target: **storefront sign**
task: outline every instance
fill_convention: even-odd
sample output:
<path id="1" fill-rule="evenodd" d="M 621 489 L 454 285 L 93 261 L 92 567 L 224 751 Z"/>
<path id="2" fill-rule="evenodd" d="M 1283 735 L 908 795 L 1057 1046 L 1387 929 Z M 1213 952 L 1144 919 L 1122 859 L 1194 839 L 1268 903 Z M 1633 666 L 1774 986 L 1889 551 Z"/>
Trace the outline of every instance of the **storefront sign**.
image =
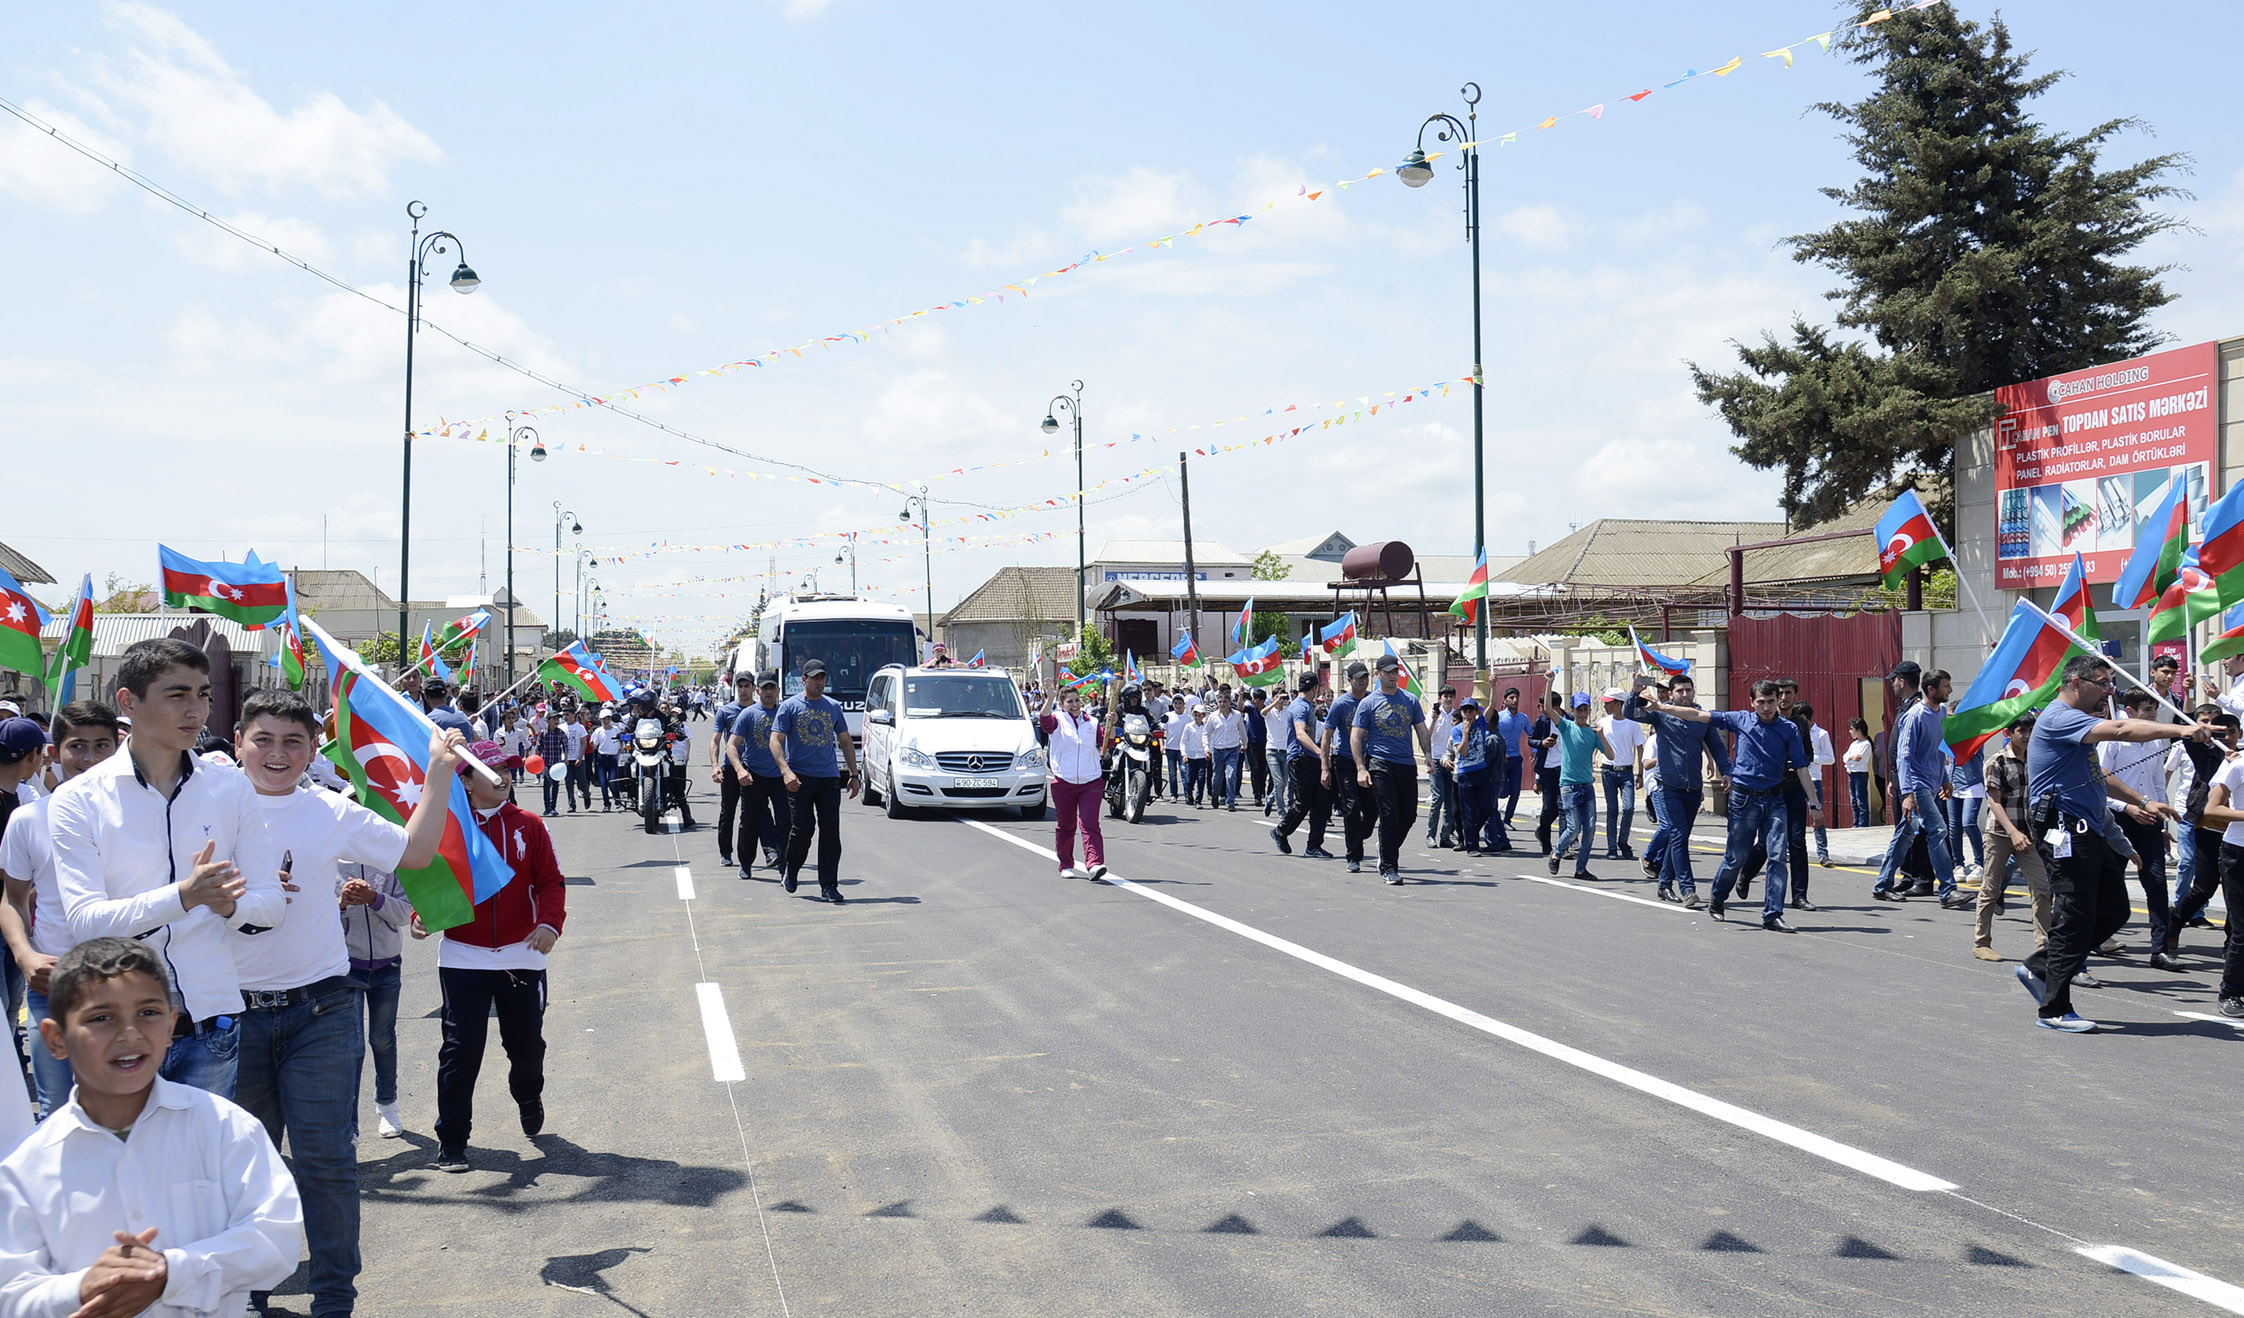
<path id="1" fill-rule="evenodd" d="M 2217 457 L 2217 346 L 2207 343 L 1995 390 L 2005 412 L 1996 425 L 1997 581 L 2012 591 L 2058 584 L 2075 553 L 2083 555 L 2091 583 L 2117 580 L 2142 524 L 2157 508 L 2172 480 L 2186 480 L 2193 535 L 2210 492 L 2207 481 Z"/>

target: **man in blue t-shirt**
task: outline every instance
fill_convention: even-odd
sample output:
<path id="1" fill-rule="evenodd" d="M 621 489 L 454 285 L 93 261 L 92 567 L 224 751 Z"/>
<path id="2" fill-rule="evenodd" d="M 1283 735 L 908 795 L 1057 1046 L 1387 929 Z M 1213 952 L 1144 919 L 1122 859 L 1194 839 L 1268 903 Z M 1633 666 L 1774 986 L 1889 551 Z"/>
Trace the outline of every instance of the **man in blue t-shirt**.
<path id="1" fill-rule="evenodd" d="M 849 796 L 855 797 L 860 789 L 855 747 L 846 726 L 846 716 L 841 705 L 824 695 L 828 673 L 823 662 L 812 658 L 802 668 L 803 690 L 782 703 L 773 717 L 768 747 L 779 763 L 783 782 L 791 800 L 792 822 L 784 864 L 783 887 L 790 894 L 797 890 L 799 872 L 808 857 L 814 829 L 818 840 L 818 874 L 822 899 L 837 905 L 844 901 L 838 886 L 838 864 L 840 856 L 839 807 L 845 784 Z M 839 761 L 846 760 L 848 774 L 843 778 Z"/>
<path id="2" fill-rule="evenodd" d="M 1491 771 L 1501 770 L 1503 778 L 1494 784 L 1494 791 L 1503 803 L 1503 822 L 1508 826 L 1513 820 L 1522 788 L 1525 750 L 1524 746 L 1534 719 L 1522 711 L 1519 687 L 1508 687 L 1504 694 L 1502 708 L 1494 720 L 1496 738 L 1502 745 L 1503 764 L 1490 763 Z"/>
<path id="3" fill-rule="evenodd" d="M 1376 797 L 1360 786 L 1351 737 L 1357 707 L 1370 690 L 1370 670 L 1362 661 L 1351 661 L 1346 671 L 1348 688 L 1332 701 L 1320 750 L 1325 764 L 1319 780 L 1332 796 L 1333 807 L 1341 819 L 1347 873 L 1359 873 L 1366 843 L 1376 822 Z"/>
<path id="4" fill-rule="evenodd" d="M 740 712 L 755 701 L 755 674 L 741 671 L 731 682 L 736 697 L 716 709 L 710 756 L 712 776 L 720 791 L 720 805 L 717 842 L 721 864 L 731 865 L 734 846 L 734 825 L 744 779 L 736 775 L 732 765 L 729 741 L 733 722 Z M 743 853 L 753 844 L 753 828 L 743 816 L 741 827 Z"/>
<path id="5" fill-rule="evenodd" d="M 1589 850 L 1595 836 L 1595 796 L 1592 753 L 1600 752 L 1613 759 L 1611 744 L 1591 721 L 1592 702 L 1587 692 L 1574 692 L 1571 701 L 1571 717 L 1554 722 L 1559 744 L 1559 797 L 1561 805 L 1561 830 L 1547 861 L 1550 873 L 1556 875 L 1571 846 L 1576 860 L 1575 878 L 1584 880 L 1595 877 L 1588 868 Z"/>
<path id="6" fill-rule="evenodd" d="M 1418 797 L 1414 741 L 1433 758 L 1425 711 L 1417 699 L 1400 689 L 1400 660 L 1393 654 L 1383 654 L 1376 662 L 1379 689 L 1357 702 L 1348 733 L 1358 790 L 1370 794 L 1378 823 L 1379 874 L 1388 885 L 1400 885 L 1399 856 L 1401 843 L 1415 820 Z"/>
<path id="7" fill-rule="evenodd" d="M 1332 857 L 1322 846 L 1330 815 L 1330 796 L 1321 781 L 1323 770 L 1315 710 L 1311 698 L 1319 685 L 1315 673 L 1300 677 L 1297 697 L 1270 721 L 1272 745 L 1285 749 L 1288 784 L 1285 811 L 1270 833 L 1281 854 L 1291 854 L 1290 836 L 1306 817 L 1309 825 L 1306 857 L 1325 859 Z"/>
<path id="8" fill-rule="evenodd" d="M 2047 941 L 2014 972 L 2038 1004 L 2037 1025 L 2066 1032 L 2089 1033 L 2098 1026 L 2074 1013 L 2069 992 L 2089 953 L 2123 928 L 2133 913 L 2124 875 L 2131 852 L 2108 808 L 2107 786 L 2124 800 L 2129 817 L 2145 824 L 2181 816 L 2165 801 L 2146 802 L 2122 783 L 2101 774 L 2094 745 L 2107 741 L 2142 742 L 2185 738 L 2202 743 L 2211 737 L 2207 725 L 2102 717 L 2115 681 L 2110 663 L 2100 655 L 2075 655 L 2063 666 L 2061 692 L 2037 720 L 2027 749 L 2028 805 L 2024 827 L 2042 858 L 2050 880 L 2051 912 Z"/>
<path id="9" fill-rule="evenodd" d="M 1765 930 L 1796 932 L 1784 919 L 1789 852 L 1784 778 L 1797 775 L 1809 801 L 1819 801 L 1813 789 L 1812 760 L 1796 723 L 1780 714 L 1780 683 L 1764 678 L 1751 686 L 1753 708 L 1749 711 L 1709 711 L 1657 700 L 1642 700 L 1642 708 L 1688 721 L 1708 723 L 1735 736 L 1725 852 L 1718 871 L 1709 912 L 1717 921 L 1725 919 L 1725 905 L 1757 840 L 1768 857 L 1762 922 Z M 1809 823 L 1821 827 L 1823 820 L 1820 805 L 1808 805 Z"/>
<path id="10" fill-rule="evenodd" d="M 729 768 L 740 785 L 739 876 L 752 879 L 755 852 L 759 844 L 767 867 L 778 871 L 791 826 L 790 796 L 785 787 L 781 768 L 770 747 L 773 724 L 780 704 L 778 672 L 770 669 L 750 679 L 756 687 L 754 699 L 742 702 L 723 737 Z"/>

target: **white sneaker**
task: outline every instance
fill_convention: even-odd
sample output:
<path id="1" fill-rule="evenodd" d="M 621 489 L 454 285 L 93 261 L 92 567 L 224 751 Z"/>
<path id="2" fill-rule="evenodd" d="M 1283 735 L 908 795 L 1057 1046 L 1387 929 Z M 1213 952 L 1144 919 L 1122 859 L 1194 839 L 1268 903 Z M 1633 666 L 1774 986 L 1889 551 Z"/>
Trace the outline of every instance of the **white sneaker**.
<path id="1" fill-rule="evenodd" d="M 400 1138 L 404 1132 L 401 1117 L 395 1103 L 377 1105 L 378 1117 L 378 1133 L 381 1138 Z"/>
<path id="2" fill-rule="evenodd" d="M 1084 878 L 1087 874 L 1083 870 L 1070 866 L 1061 868 L 1059 872 L 1059 877 L 1070 879 Z"/>

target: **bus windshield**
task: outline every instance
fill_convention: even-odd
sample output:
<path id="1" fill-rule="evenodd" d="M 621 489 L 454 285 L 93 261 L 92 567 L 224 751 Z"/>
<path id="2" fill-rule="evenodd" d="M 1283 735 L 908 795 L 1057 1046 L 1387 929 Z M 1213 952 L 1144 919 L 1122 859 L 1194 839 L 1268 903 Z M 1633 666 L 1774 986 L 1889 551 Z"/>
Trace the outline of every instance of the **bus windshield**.
<path id="1" fill-rule="evenodd" d="M 873 673 L 890 664 L 910 665 L 916 662 L 917 636 L 911 623 L 900 620 L 832 620 L 793 621 L 785 625 L 781 637 L 784 694 L 792 696 L 802 691 L 802 666 L 812 658 L 824 662 L 827 672 L 827 694 L 838 701 L 862 701 Z"/>
<path id="2" fill-rule="evenodd" d="M 1017 719 L 1025 717 L 1014 683 L 1009 677 L 998 674 L 975 675 L 947 674 L 939 676 L 913 676 L 904 681 L 904 712 L 909 717 L 971 717 Z"/>

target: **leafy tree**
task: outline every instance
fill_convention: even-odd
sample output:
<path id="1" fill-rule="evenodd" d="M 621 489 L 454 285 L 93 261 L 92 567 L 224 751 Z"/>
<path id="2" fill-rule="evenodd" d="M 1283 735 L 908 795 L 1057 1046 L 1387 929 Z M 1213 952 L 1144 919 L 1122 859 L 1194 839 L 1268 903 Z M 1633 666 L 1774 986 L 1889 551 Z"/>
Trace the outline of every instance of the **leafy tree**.
<path id="1" fill-rule="evenodd" d="M 2061 71 L 2032 75 L 1999 16 L 1982 28 L 1945 5 L 1903 13 L 1840 38 L 1841 54 L 1879 72 L 1879 88 L 1860 102 L 1817 106 L 1839 122 L 1864 175 L 1851 187 L 1822 190 L 1856 214 L 1826 229 L 1789 239 L 1796 260 L 1824 265 L 1840 276 L 1838 324 L 1870 342 L 1834 342 L 1830 331 L 1797 321 L 1787 342 L 1770 333 L 1758 347 L 1738 346 L 1745 370 L 1724 375 L 1690 364 L 1700 399 L 1718 409 L 1741 441 L 1732 451 L 1755 468 L 1785 471 L 1784 510 L 1795 524 L 1823 520 L 1914 468 L 1953 478 L 1954 441 L 1996 415 L 1985 393 L 1995 387 L 2141 354 L 2160 342 L 2145 317 L 2173 297 L 2158 281 L 2165 269 L 2125 263 L 2144 240 L 2181 223 L 2153 206 L 2185 194 L 2163 181 L 2187 159 L 2168 153 L 2109 171 L 2098 167 L 2101 153 L 2116 135 L 2141 123 L 2115 118 L 2076 136 L 2053 132 L 2032 117 L 2027 105 L 2065 75 Z M 1850 2 L 1844 9 L 1857 22 L 1876 5 Z"/>
<path id="2" fill-rule="evenodd" d="M 1298 638 L 1293 635 L 1293 622 L 1286 614 L 1257 612 L 1252 618 L 1249 629 L 1249 645 L 1257 645 L 1275 637 L 1279 642 L 1279 654 L 1289 660 L 1299 654 Z M 1291 570 L 1285 565 L 1280 565 L 1280 571 Z"/>
<path id="3" fill-rule="evenodd" d="M 1079 645 L 1077 661 L 1069 667 L 1079 676 L 1113 667 L 1119 671 L 1120 657 L 1102 633 L 1092 628 L 1086 628 Z"/>
<path id="4" fill-rule="evenodd" d="M 353 647 L 360 658 L 370 663 L 383 664 L 395 664 L 400 662 L 401 651 L 398 642 L 398 634 L 394 631 L 378 633 Z"/>
<path id="5" fill-rule="evenodd" d="M 1273 550 L 1265 549 L 1256 554 L 1250 573 L 1252 580 L 1282 581 L 1290 576 L 1292 565 L 1285 563 Z"/>

